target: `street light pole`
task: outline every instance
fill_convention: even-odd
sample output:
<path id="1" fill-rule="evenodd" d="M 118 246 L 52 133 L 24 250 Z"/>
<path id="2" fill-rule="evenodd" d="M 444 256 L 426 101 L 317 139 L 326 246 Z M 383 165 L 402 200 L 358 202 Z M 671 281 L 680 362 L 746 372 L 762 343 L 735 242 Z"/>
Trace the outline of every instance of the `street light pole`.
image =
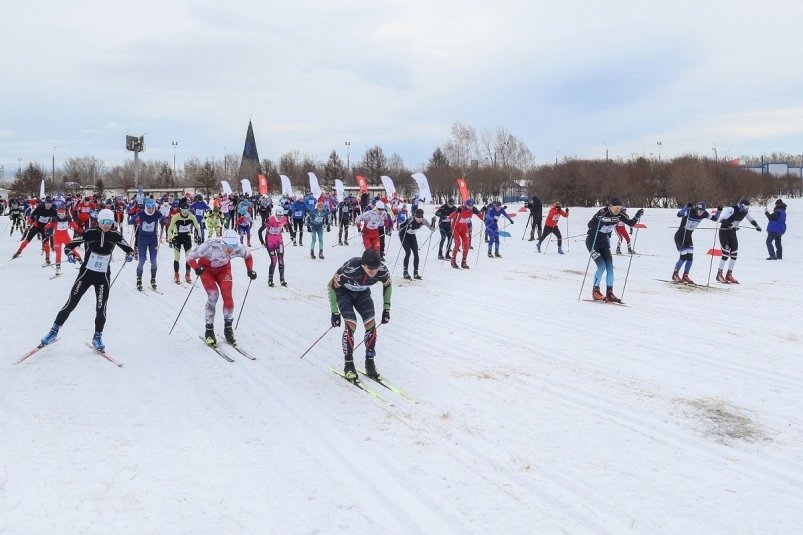
<path id="1" fill-rule="evenodd" d="M 712 149 L 714 153 L 714 158 L 715 162 L 718 162 L 718 155 L 716 146 L 714 142 L 712 142 Z"/>
<path id="2" fill-rule="evenodd" d="M 555 160 L 555 166 L 559 165 L 558 164 L 558 157 L 559 151 L 556 151 Z"/>
<path id="3" fill-rule="evenodd" d="M 227 168 L 227 147 L 224 146 L 224 180 L 228 181 Z"/>
<path id="4" fill-rule="evenodd" d="M 657 141 L 658 153 L 658 161 L 660 164 L 661 160 L 661 155 L 662 143 L 661 141 Z"/>
<path id="5" fill-rule="evenodd" d="M 350 163 L 350 148 L 351 142 L 349 141 L 345 141 L 345 144 L 347 152 L 347 173 L 349 177 L 351 176 Z"/>
<path id="6" fill-rule="evenodd" d="M 18 172 L 21 172 L 21 165 L 22 157 L 18 157 Z"/>
<path id="7" fill-rule="evenodd" d="M 609 153 L 607 144 L 604 140 L 603 143 L 605 147 L 605 161 L 608 162 L 609 160 Z"/>
<path id="8" fill-rule="evenodd" d="M 56 148 L 54 145 L 53 149 L 52 158 L 52 186 L 55 187 L 55 152 Z"/>
<path id="9" fill-rule="evenodd" d="M 174 153 L 173 156 L 173 176 L 175 180 L 176 174 L 176 149 L 178 145 L 178 141 L 172 141 L 171 144 L 173 148 Z"/>

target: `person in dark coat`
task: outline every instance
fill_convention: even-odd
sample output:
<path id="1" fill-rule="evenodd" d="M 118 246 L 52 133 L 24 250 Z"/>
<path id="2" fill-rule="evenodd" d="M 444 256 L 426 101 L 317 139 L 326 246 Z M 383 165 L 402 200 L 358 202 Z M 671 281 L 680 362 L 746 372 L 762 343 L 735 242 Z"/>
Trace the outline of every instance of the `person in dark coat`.
<path id="1" fill-rule="evenodd" d="M 768 236 L 766 242 L 768 250 L 769 256 L 767 260 L 782 260 L 782 249 L 781 238 L 786 230 L 786 210 L 787 206 L 781 199 L 777 199 L 772 213 L 765 211 L 765 215 L 769 221 L 767 227 Z"/>
<path id="2" fill-rule="evenodd" d="M 542 212 L 543 206 L 541 200 L 534 194 L 531 199 L 526 204 L 530 211 L 530 217 L 532 221 L 531 233 L 529 241 L 533 241 L 536 239 L 535 234 L 536 225 L 538 229 L 538 239 L 540 239 L 542 232 Z"/>

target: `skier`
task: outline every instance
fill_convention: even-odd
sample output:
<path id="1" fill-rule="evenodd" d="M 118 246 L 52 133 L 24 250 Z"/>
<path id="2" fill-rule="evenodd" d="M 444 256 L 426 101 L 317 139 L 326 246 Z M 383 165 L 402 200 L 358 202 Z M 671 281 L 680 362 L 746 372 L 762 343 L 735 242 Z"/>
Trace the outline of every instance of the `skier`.
<path id="1" fill-rule="evenodd" d="M 23 227 L 24 215 L 24 204 L 20 200 L 16 200 L 11 207 L 8 214 L 11 222 L 10 236 L 13 235 L 14 230 L 18 229 L 23 236 L 25 232 Z"/>
<path id="2" fill-rule="evenodd" d="M 380 232 L 384 232 L 385 216 L 385 204 L 381 201 L 376 201 L 374 209 L 370 209 L 364 212 L 357 217 L 356 222 L 358 230 L 361 230 L 365 249 L 373 249 L 380 254 L 380 240 L 379 236 Z"/>
<path id="3" fill-rule="evenodd" d="M 210 237 L 221 237 L 223 229 L 225 225 L 225 218 L 221 212 L 219 206 L 215 205 L 212 210 L 206 212 L 204 216 L 204 226 L 208 231 Z"/>
<path id="4" fill-rule="evenodd" d="M 787 205 L 780 199 L 776 199 L 773 214 L 765 210 L 765 215 L 769 221 L 767 227 L 768 236 L 766 242 L 769 254 L 768 260 L 782 260 L 782 248 L 781 239 L 786 230 L 786 211 Z M 773 248 L 773 241 L 775 245 L 775 251 Z"/>
<path id="5" fill-rule="evenodd" d="M 474 205 L 473 199 L 468 198 L 458 210 L 452 212 L 448 217 L 451 221 L 451 227 L 454 238 L 454 249 L 451 255 L 451 266 L 457 269 L 461 268 L 465 269 L 469 269 L 467 262 L 468 253 L 470 248 L 471 230 L 470 223 L 473 215 L 479 215 L 480 213 Z M 457 264 L 457 254 L 462 249 L 462 261 L 459 267 Z"/>
<path id="6" fill-rule="evenodd" d="M 451 219 L 448 217 L 457 210 L 453 199 L 449 198 L 446 203 L 437 209 L 432 219 L 433 225 L 436 217 L 439 221 L 440 240 L 439 247 L 438 259 L 442 260 L 444 259 L 448 260 L 451 259 L 450 251 L 453 239 L 452 224 Z M 446 255 L 444 256 L 443 251 L 444 243 L 446 246 Z"/>
<path id="7" fill-rule="evenodd" d="M 207 212 L 211 210 L 208 204 L 204 200 L 202 194 L 196 194 L 195 199 L 191 206 L 191 209 L 199 224 L 200 231 L 196 239 L 196 243 L 202 243 L 206 238 L 204 222 L 204 217 Z M 200 241 L 198 238 L 200 235 Z"/>
<path id="8" fill-rule="evenodd" d="M 392 233 L 394 226 L 394 217 L 385 209 L 383 216 L 383 225 L 380 229 L 379 235 L 380 245 L 380 259 L 384 261 L 385 260 L 386 242 L 386 236 L 388 240 Z M 385 204 L 385 205 L 387 209 L 387 204 Z"/>
<path id="9" fill-rule="evenodd" d="M 537 252 L 541 253 L 541 245 L 546 237 L 552 233 L 556 236 L 559 254 L 564 254 L 562 247 L 562 236 L 559 229 L 558 224 L 561 216 L 568 218 L 569 214 L 569 208 L 563 210 L 559 201 L 556 201 L 550 208 L 545 221 L 543 231 L 539 233 L 539 237 L 536 246 Z"/>
<path id="10" fill-rule="evenodd" d="M 349 226 L 353 217 L 354 210 L 352 202 L 353 198 L 349 196 L 336 206 L 339 220 L 338 245 L 348 245 L 348 238 Z"/>
<path id="11" fill-rule="evenodd" d="M 331 227 L 329 219 L 329 211 L 324 208 L 324 203 L 320 201 L 315 205 L 315 209 L 309 212 L 306 219 L 307 230 L 311 237 L 311 247 L 310 252 L 311 258 L 316 259 L 314 251 L 317 238 L 319 246 L 318 258 L 324 259 L 323 248 L 323 227 L 326 226 L 327 232 L 331 232 Z"/>
<path id="12" fill-rule="evenodd" d="M 49 237 L 44 227 L 56 216 L 56 211 L 53 207 L 53 200 L 48 195 L 42 204 L 41 202 L 31 213 L 28 218 L 29 226 L 23 237 L 22 241 L 17 251 L 13 254 L 12 259 L 19 257 L 28 244 L 34 237 L 38 235 L 42 241 L 42 248 L 45 253 L 45 261 L 46 265 L 51 265 Z"/>
<path id="13" fill-rule="evenodd" d="M 144 208 L 137 216 L 135 224 L 135 246 L 138 252 L 138 263 L 136 271 L 136 284 L 137 290 L 142 290 L 142 277 L 144 265 L 147 256 L 149 255 L 150 265 L 150 284 L 152 289 L 157 289 L 156 276 L 157 271 L 158 235 L 160 222 L 163 218 L 162 214 L 157 209 L 156 203 L 153 199 L 149 198 L 144 201 Z"/>
<path id="14" fill-rule="evenodd" d="M 419 258 L 417 237 L 417 233 L 421 226 L 426 226 L 432 233 L 434 230 L 432 224 L 424 219 L 424 214 L 423 209 L 417 209 L 413 218 L 407 218 L 399 225 L 398 229 L 400 241 L 405 253 L 403 261 L 404 270 L 403 275 L 403 279 L 410 279 L 408 268 L 410 255 L 413 254 L 413 267 L 414 269 L 413 278 L 420 281 L 421 277 L 418 271 L 419 265 Z"/>
<path id="15" fill-rule="evenodd" d="M 208 345 L 215 346 L 217 342 L 214 331 L 214 322 L 216 303 L 221 293 L 223 301 L 224 337 L 230 344 L 237 345 L 232 328 L 234 309 L 234 303 L 232 293 L 232 276 L 230 259 L 234 257 L 240 257 L 244 259 L 248 277 L 252 280 L 256 279 L 257 275 L 253 269 L 253 259 L 251 254 L 238 240 L 238 233 L 232 230 L 226 230 L 221 238 L 211 239 L 205 242 L 192 251 L 188 256 L 189 265 L 199 277 L 208 296 L 205 311 L 205 340 Z"/>
<path id="16" fill-rule="evenodd" d="M 167 233 L 167 237 L 174 251 L 174 282 L 180 285 L 179 262 L 182 247 L 185 253 L 185 281 L 192 284 L 192 279 L 190 275 L 190 266 L 186 261 L 189 257 L 189 252 L 192 247 L 192 231 L 194 227 L 197 232 L 196 236 L 200 236 L 200 227 L 196 218 L 190 213 L 190 209 L 185 200 L 181 200 L 179 206 L 179 212 L 173 216 L 168 227 Z"/>
<path id="17" fill-rule="evenodd" d="M 53 236 L 56 263 L 55 265 L 56 275 L 62 275 L 61 267 L 62 247 L 71 242 L 73 238 L 70 237 L 69 230 L 72 229 L 75 235 L 79 235 L 82 231 L 81 227 L 67 214 L 67 208 L 63 202 L 54 203 L 56 211 L 56 217 L 45 225 L 46 233 Z"/>
<path id="18" fill-rule="evenodd" d="M 501 258 L 499 251 L 500 242 L 499 237 L 499 232 L 498 221 L 501 215 L 507 218 L 510 224 L 514 224 L 513 219 L 506 213 L 505 209 L 502 205 L 501 201 L 497 201 L 491 203 L 485 212 L 484 220 L 488 246 L 488 258 Z M 492 247 L 496 251 L 492 255 Z"/>
<path id="19" fill-rule="evenodd" d="M 282 232 L 284 230 L 291 231 L 289 221 L 285 214 L 285 210 L 280 206 L 276 207 L 275 214 L 268 218 L 267 232 L 264 240 L 270 259 L 268 286 L 274 287 L 273 279 L 275 268 L 278 262 L 280 281 L 281 286 L 287 286 L 284 275 L 284 248 Z"/>
<path id="20" fill-rule="evenodd" d="M 533 241 L 536 239 L 535 235 L 536 225 L 538 229 L 538 239 L 542 241 L 542 216 L 543 204 L 537 195 L 533 195 L 530 201 L 525 202 L 525 206 L 530 209 L 530 217 L 532 224 L 530 237 L 528 241 Z"/>
<path id="21" fill-rule="evenodd" d="M 113 229 L 115 215 L 111 209 L 102 209 L 98 215 L 98 226 L 87 230 L 80 236 L 75 238 L 66 246 L 68 262 L 73 263 L 81 258 L 73 251 L 80 245 L 85 245 L 85 256 L 66 303 L 56 316 L 54 323 L 47 335 L 41 339 L 42 345 L 47 345 L 55 341 L 60 329 L 78 304 L 85 293 L 90 287 L 94 287 L 96 296 L 95 303 L 96 312 L 95 319 L 95 330 L 91 345 L 97 350 L 102 352 L 105 348 L 102 337 L 106 319 L 106 308 L 110 290 L 110 263 L 113 250 L 117 246 L 126 253 L 125 261 L 130 262 L 133 258 L 133 250 L 125 241 L 121 233 Z"/>
<path id="22" fill-rule="evenodd" d="M 260 198 L 257 206 L 259 215 L 261 219 L 261 225 L 257 232 L 257 236 L 262 244 L 265 245 L 263 239 L 262 234 L 267 226 L 267 222 L 273 210 L 273 204 L 271 198 L 266 195 Z"/>
<path id="23" fill-rule="evenodd" d="M 73 216 L 81 227 L 85 230 L 90 227 L 90 214 L 92 211 L 97 209 L 97 206 L 91 198 L 87 196 L 82 201 L 77 203 L 73 208 Z"/>
<path id="24" fill-rule="evenodd" d="M 623 238 L 626 242 L 628 251 L 628 254 L 635 254 L 635 253 L 631 246 L 631 242 L 630 237 L 628 231 L 625 227 L 625 222 L 620 221 L 615 228 L 618 238 L 616 250 L 616 255 L 621 255 L 621 245 Z M 623 207 L 621 212 L 626 215 L 628 209 Z M 632 227 L 631 230 L 632 233 Z"/>
<path id="25" fill-rule="evenodd" d="M 246 237 L 247 239 L 246 245 L 251 248 L 251 229 L 253 225 L 253 219 L 246 206 L 240 205 L 237 209 L 238 214 L 236 222 L 236 227 L 241 245 Z"/>
<path id="26" fill-rule="evenodd" d="M 608 206 L 599 210 L 591 219 L 588 224 L 588 231 L 586 239 L 586 246 L 597 267 L 594 279 L 592 294 L 592 299 L 596 301 L 617 302 L 622 302 L 613 292 L 614 278 L 613 264 L 610 247 L 610 236 L 618 222 L 622 221 L 631 226 L 635 225 L 640 219 L 643 214 L 643 209 L 638 210 L 633 219 L 628 218 L 622 211 L 623 202 L 619 197 L 613 197 L 610 201 Z M 606 279 L 607 291 L 604 296 L 600 291 L 600 285 L 603 272 L 607 273 Z"/>
<path id="27" fill-rule="evenodd" d="M 296 246 L 297 244 L 303 246 L 303 233 L 304 221 L 307 210 L 307 206 L 303 199 L 297 199 L 291 206 L 290 211 L 293 229 L 292 237 L 293 245 Z"/>
<path id="28" fill-rule="evenodd" d="M 695 206 L 690 202 L 676 214 L 682 218 L 679 226 L 674 236 L 675 245 L 680 255 L 679 260 L 676 262 L 672 277 L 672 281 L 690 284 L 695 284 L 689 275 L 693 259 L 693 245 L 692 234 L 702 220 L 709 219 L 713 221 L 717 221 L 719 215 L 707 213 L 705 203 L 699 201 Z M 682 278 L 679 274 L 679 270 L 683 265 L 685 261 L 684 272 Z"/>
<path id="29" fill-rule="evenodd" d="M 327 285 L 331 315 L 331 324 L 332 328 L 341 326 L 341 314 L 346 323 L 342 338 L 342 346 L 345 360 L 344 373 L 348 380 L 357 381 L 358 377 L 353 360 L 354 337 L 357 321 L 356 314 L 360 315 L 364 324 L 365 366 L 367 376 L 378 379 L 380 376 L 374 361 L 376 353 L 375 348 L 377 337 L 374 306 L 369 287 L 380 281 L 383 286 L 383 311 L 380 323 L 387 324 L 390 320 L 392 286 L 390 274 L 386 266 L 382 263 L 376 250 L 371 248 L 366 248 L 361 257 L 352 258 L 339 268 Z"/>
<path id="30" fill-rule="evenodd" d="M 738 239 L 736 233 L 742 220 L 746 218 L 754 227 L 759 233 L 762 229 L 758 224 L 748 213 L 750 202 L 747 198 L 741 198 L 738 203 L 723 210 L 720 210 L 719 220 L 720 224 L 719 239 L 722 251 L 722 255 L 719 263 L 716 281 L 723 283 L 733 283 L 738 284 L 738 281 L 733 277 L 732 272 L 737 259 L 738 249 Z M 723 272 L 726 262 L 728 265 L 727 275 L 723 276 Z"/>

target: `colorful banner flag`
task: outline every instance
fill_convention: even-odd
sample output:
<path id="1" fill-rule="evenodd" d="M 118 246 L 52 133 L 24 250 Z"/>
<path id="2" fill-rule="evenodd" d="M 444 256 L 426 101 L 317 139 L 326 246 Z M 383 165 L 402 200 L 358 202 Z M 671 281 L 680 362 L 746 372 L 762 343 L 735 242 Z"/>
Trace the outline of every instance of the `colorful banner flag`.
<path id="1" fill-rule="evenodd" d="M 230 185 L 227 180 L 222 180 L 221 183 L 222 190 L 224 194 L 231 195 L 233 192 Z"/>
<path id="2" fill-rule="evenodd" d="M 364 176 L 357 175 L 356 180 L 358 184 L 360 193 L 367 193 L 368 189 L 368 185 L 366 180 Z"/>
<path id="3" fill-rule="evenodd" d="M 310 185 L 310 190 L 313 195 L 313 197 L 317 199 L 321 195 L 321 191 L 317 177 L 313 172 L 308 172 L 309 181 Z"/>
<path id="4" fill-rule="evenodd" d="M 413 179 L 416 183 L 419 189 L 419 198 L 422 203 L 426 203 L 427 201 L 431 201 L 432 197 L 427 178 L 424 174 L 419 172 L 411 175 Z"/>
<path id="5" fill-rule="evenodd" d="M 244 195 L 252 195 L 252 189 L 251 184 L 249 179 L 242 179 L 241 182 L 241 188 L 243 192 Z"/>
<path id="6" fill-rule="evenodd" d="M 44 200 L 46 198 L 45 193 L 45 183 L 44 178 L 41 182 L 40 187 L 40 199 Z"/>
<path id="7" fill-rule="evenodd" d="M 267 195 L 269 191 L 268 183 L 267 178 L 262 174 L 258 174 L 259 187 L 259 191 L 261 195 Z"/>
<path id="8" fill-rule="evenodd" d="M 387 197 L 389 199 L 394 197 L 396 193 L 395 187 L 392 179 L 388 176 L 381 176 L 381 180 L 385 189 Z"/>
<path id="9" fill-rule="evenodd" d="M 470 198 L 469 190 L 467 184 L 463 178 L 457 178 L 456 181 L 458 188 L 459 195 L 459 199 L 461 204 L 465 202 L 466 200 Z"/>
<path id="10" fill-rule="evenodd" d="M 335 179 L 334 184 L 335 182 L 335 187 L 337 194 L 337 200 L 341 203 L 344 199 L 344 183 L 339 179 Z"/>
<path id="11" fill-rule="evenodd" d="M 290 197 L 292 194 L 292 189 L 290 179 L 285 175 L 280 175 L 280 177 L 282 188 L 282 195 Z"/>

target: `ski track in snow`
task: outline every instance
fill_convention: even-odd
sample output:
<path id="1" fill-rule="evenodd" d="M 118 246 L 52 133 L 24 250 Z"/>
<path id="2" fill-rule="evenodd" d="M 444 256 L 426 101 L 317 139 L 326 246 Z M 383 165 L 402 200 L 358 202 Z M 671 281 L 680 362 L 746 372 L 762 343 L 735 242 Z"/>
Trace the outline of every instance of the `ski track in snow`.
<path id="1" fill-rule="evenodd" d="M 520 239 L 524 217 L 501 244 L 502 259 L 487 258 L 485 245 L 475 236 L 468 260 L 471 270 L 456 270 L 437 258 L 438 232 L 420 252 L 422 281 L 403 281 L 398 235 L 392 235 L 386 262 L 394 276 L 392 322 L 379 328 L 377 364 L 386 377 L 421 402 L 416 405 L 369 381 L 365 382 L 391 403 L 374 400 L 328 370 L 342 365 L 339 328 L 331 330 L 301 361 L 298 357 L 329 325 L 325 285 L 339 264 L 363 251 L 358 239 L 344 247 L 325 246 L 326 260 L 310 260 L 308 247 L 286 247 L 288 287 L 267 288 L 268 257 L 264 249 L 254 252 L 256 272 L 237 333 L 242 348 L 258 358 L 253 363 L 221 343 L 235 363 L 227 363 L 196 339 L 203 330 L 204 289 L 197 284 L 171 336 L 167 334 L 190 288 L 171 284 L 172 250 L 161 246 L 158 279 L 163 294 L 133 295 L 135 262 L 126 267 L 111 292 L 105 340 L 110 354 L 126 365 L 120 370 L 82 345 L 92 335 L 92 298 L 85 298 L 60 333 L 62 340 L 17 366 L 1 367 L 0 418 L 0 514 L 3 533 L 111 531 L 117 533 L 235 532 L 530 533 L 794 532 L 802 520 L 803 456 L 800 451 L 803 392 L 800 327 L 793 319 L 802 302 L 796 282 L 803 254 L 794 249 L 803 231 L 792 215 L 803 202 L 792 201 L 784 262 L 766 262 L 765 233 L 740 230 L 740 256 L 734 274 L 743 284 L 717 286 L 721 291 L 680 288 L 653 279 L 669 277 L 676 258 L 670 226 L 678 223 L 673 210 L 647 210 L 627 282 L 622 288 L 630 256 L 614 256 L 617 290 L 629 308 L 577 302 L 588 257 L 581 241 L 570 243 L 566 255 L 557 256 L 555 244 L 536 255 L 534 243 Z M 75 271 L 50 281 L 33 242 L 21 258 L 0 269 L 0 288 L 13 315 L 1 327 L 8 362 L 37 343 L 68 295 Z M 710 234 L 700 232 L 692 277 L 704 285 L 708 274 Z M 234 259 L 235 321 L 248 284 L 242 260 Z M 572 233 L 580 233 L 592 210 L 572 208 Z M 2 236 L 0 250 L 9 257 L 18 240 Z M 592 263 L 581 296 L 591 292 Z M 381 290 L 372 289 L 377 312 L 381 311 Z M 216 330 L 223 332 L 219 303 Z M 111 272 L 120 268 L 119 252 Z"/>

